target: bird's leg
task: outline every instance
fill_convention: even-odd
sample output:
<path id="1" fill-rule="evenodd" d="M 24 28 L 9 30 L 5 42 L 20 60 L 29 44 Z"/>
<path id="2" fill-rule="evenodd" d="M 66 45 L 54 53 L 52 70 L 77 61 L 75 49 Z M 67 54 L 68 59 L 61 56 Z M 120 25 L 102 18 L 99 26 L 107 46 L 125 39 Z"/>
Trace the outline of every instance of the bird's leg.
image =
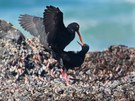
<path id="1" fill-rule="evenodd" d="M 63 69 L 61 69 L 61 73 L 66 82 L 67 87 L 69 84 L 69 79 L 67 74 L 65 70 Z"/>
<path id="2" fill-rule="evenodd" d="M 69 80 L 68 76 L 66 72 L 66 69 L 64 67 L 63 61 L 61 57 L 60 60 L 59 59 L 61 69 L 60 69 L 62 77 L 65 79 L 66 83 L 66 85 L 69 85 Z"/>
<path id="3" fill-rule="evenodd" d="M 59 63 L 60 63 L 60 67 L 63 68 L 64 66 L 62 58 L 60 58 Z"/>

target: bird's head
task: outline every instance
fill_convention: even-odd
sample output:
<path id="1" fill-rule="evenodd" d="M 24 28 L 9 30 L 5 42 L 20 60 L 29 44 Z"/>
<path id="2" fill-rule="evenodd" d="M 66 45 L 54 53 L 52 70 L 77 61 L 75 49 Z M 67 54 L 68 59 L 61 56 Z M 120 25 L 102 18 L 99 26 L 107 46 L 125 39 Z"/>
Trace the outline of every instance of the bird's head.
<path id="1" fill-rule="evenodd" d="M 83 52 L 86 53 L 89 51 L 89 46 L 87 44 L 83 44 L 82 49 Z"/>
<path id="2" fill-rule="evenodd" d="M 89 45 L 85 44 L 82 44 L 77 41 L 80 46 L 82 47 L 82 51 L 83 53 L 87 53 L 89 50 Z"/>
<path id="3" fill-rule="evenodd" d="M 82 44 L 84 44 L 83 39 L 82 41 L 82 37 L 79 31 L 79 24 L 75 22 L 74 22 L 70 24 L 69 23 L 68 27 L 74 34 L 76 31 Z"/>
<path id="4" fill-rule="evenodd" d="M 73 31 L 78 32 L 79 30 L 79 24 L 75 22 L 71 23 L 68 25 L 68 28 L 72 29 Z"/>

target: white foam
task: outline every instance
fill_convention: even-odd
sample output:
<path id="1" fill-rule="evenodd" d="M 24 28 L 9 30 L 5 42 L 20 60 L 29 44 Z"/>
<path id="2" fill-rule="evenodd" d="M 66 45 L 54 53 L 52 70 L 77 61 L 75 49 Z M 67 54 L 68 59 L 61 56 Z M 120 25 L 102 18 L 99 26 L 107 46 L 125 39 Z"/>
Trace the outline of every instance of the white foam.
<path id="1" fill-rule="evenodd" d="M 135 0 L 123 0 L 126 2 L 130 3 L 135 4 Z"/>

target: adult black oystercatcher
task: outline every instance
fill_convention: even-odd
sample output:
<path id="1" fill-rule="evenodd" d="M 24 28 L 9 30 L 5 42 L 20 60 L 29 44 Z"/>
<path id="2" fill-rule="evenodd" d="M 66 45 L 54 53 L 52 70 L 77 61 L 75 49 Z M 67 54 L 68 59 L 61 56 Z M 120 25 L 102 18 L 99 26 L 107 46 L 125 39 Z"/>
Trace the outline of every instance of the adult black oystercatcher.
<path id="1" fill-rule="evenodd" d="M 51 46 L 51 48 L 55 53 L 59 54 L 62 58 L 66 69 L 69 68 L 76 66 L 80 66 L 83 62 L 86 53 L 85 49 L 89 49 L 87 48 L 89 47 L 85 48 L 84 47 L 88 46 L 83 43 L 82 38 L 79 32 L 79 25 L 75 22 L 69 24 L 66 28 L 63 22 L 63 14 L 59 9 L 58 7 L 51 6 L 47 6 L 46 10 L 45 8 L 44 16 L 43 18 L 29 15 L 25 14 L 26 15 L 21 15 L 19 20 L 21 25 L 25 30 L 29 31 L 32 35 L 36 36 L 40 36 L 40 41 L 45 47 L 49 49 L 49 46 Z M 77 32 L 80 39 L 82 46 L 83 44 L 82 49 L 81 51 L 77 53 L 69 52 L 64 52 L 64 48 L 73 40 L 75 36 L 75 32 Z M 65 75 L 67 75 L 65 71 L 63 69 L 62 73 L 68 85 L 68 77 L 65 77 Z M 85 55 L 80 55 L 83 53 Z M 65 58 L 68 57 L 67 59 Z M 69 58 L 69 61 L 68 60 Z M 68 64 L 69 63 L 69 66 Z"/>
<path id="2" fill-rule="evenodd" d="M 79 36 L 81 43 L 84 44 L 82 40 L 82 38 L 79 32 L 79 24 L 78 24 L 75 22 L 72 23 L 67 26 L 67 29 L 65 26 L 63 22 L 63 13 L 59 10 L 58 6 L 57 8 L 53 6 L 47 6 L 47 9 L 45 9 L 44 16 L 44 20 L 45 30 L 48 35 L 48 40 L 47 38 L 48 43 L 52 48 L 52 49 L 56 51 L 63 50 L 64 50 L 65 47 L 73 40 L 75 36 L 75 32 L 77 32 Z"/>
<path id="3" fill-rule="evenodd" d="M 20 24 L 25 30 L 29 31 L 32 35 L 36 36 L 40 35 L 40 41 L 45 47 L 50 46 L 51 46 L 52 50 L 56 52 L 59 51 L 64 50 L 65 47 L 73 40 L 75 36 L 75 32 L 77 32 L 79 37 L 82 44 L 84 44 L 82 40 L 82 38 L 79 32 L 79 24 L 78 24 L 75 22 L 69 24 L 66 28 L 63 22 L 63 14 L 59 9 L 58 7 L 51 6 L 47 6 L 44 12 L 44 16 L 43 18 L 29 15 L 25 14 L 26 15 L 20 15 L 20 20 L 19 18 Z"/>
<path id="4" fill-rule="evenodd" d="M 82 50 L 77 52 L 69 51 L 67 52 L 63 51 L 59 53 L 59 54 L 63 61 L 63 65 L 64 65 L 63 69 L 61 69 L 62 76 L 63 76 L 66 81 L 66 84 L 69 85 L 69 79 L 66 72 L 68 69 L 74 69 L 72 68 L 77 67 L 81 66 L 81 65 L 84 61 L 85 56 L 89 49 L 89 46 L 87 44 L 83 44 L 82 46 Z"/>

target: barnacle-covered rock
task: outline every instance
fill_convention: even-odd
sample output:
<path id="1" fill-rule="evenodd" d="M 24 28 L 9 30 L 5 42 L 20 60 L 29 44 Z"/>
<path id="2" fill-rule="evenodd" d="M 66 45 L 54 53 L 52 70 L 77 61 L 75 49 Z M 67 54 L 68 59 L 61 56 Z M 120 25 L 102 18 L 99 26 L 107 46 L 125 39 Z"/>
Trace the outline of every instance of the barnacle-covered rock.
<path id="1" fill-rule="evenodd" d="M 12 27 L 12 24 L 5 22 L 7 21 L 0 20 L 0 35 L 0 100 L 3 101 L 11 100 L 26 101 L 56 101 L 54 100 L 61 101 L 92 101 L 90 100 L 97 101 L 105 100 L 112 101 L 135 101 L 135 48 L 129 48 L 123 45 L 115 46 L 110 46 L 107 50 L 100 52 L 91 52 L 87 53 L 84 63 L 79 67 L 77 67 L 73 70 L 69 70 L 68 73 L 70 80 L 70 85 L 66 87 L 65 83 L 61 77 L 59 60 L 53 59 L 50 53 L 46 51 L 37 38 L 32 38 L 28 39 L 23 36 L 19 31 Z M 18 36 L 22 37 L 23 40 L 21 42 Z"/>
<path id="2" fill-rule="evenodd" d="M 20 44 L 25 38 L 23 34 L 10 23 L 7 22 L 3 20 L 0 20 L 0 39 L 8 39 L 9 40 L 10 38 L 10 41 L 15 41 L 15 42 Z"/>

